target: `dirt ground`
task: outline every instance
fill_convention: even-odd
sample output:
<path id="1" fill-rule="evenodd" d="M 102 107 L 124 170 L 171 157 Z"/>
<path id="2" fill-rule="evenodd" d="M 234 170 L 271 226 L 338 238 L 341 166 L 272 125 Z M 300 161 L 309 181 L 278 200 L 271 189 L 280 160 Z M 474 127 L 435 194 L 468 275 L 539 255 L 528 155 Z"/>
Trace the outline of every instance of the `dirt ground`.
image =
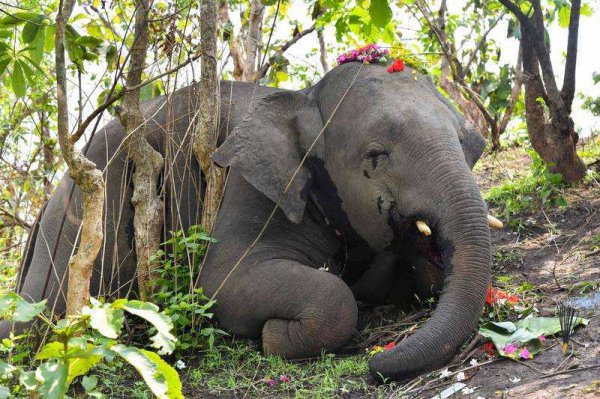
<path id="1" fill-rule="evenodd" d="M 591 298 L 587 302 L 588 309 L 581 308 L 581 316 L 590 319 L 589 325 L 576 331 L 573 336 L 574 350 L 572 355 L 567 357 L 562 354 L 559 338 L 548 339 L 545 350 L 526 362 L 518 362 L 506 359 L 495 360 L 491 363 L 467 370 L 465 383 L 468 388 L 475 388 L 472 394 L 456 393 L 450 397 L 517 398 L 600 398 L 600 252 L 598 240 L 600 233 L 600 186 L 569 188 L 564 193 L 570 205 L 565 209 L 557 208 L 550 211 L 539 211 L 521 215 L 526 222 L 526 231 L 519 233 L 506 228 L 492 232 L 493 249 L 497 255 L 494 262 L 494 279 L 503 276 L 511 276 L 510 283 L 514 287 L 526 282 L 533 284 L 532 296 L 528 300 L 533 302 L 542 316 L 555 316 L 556 304 L 569 298 Z M 510 154 L 499 155 L 499 159 L 488 159 L 476 173 L 483 191 L 505 177 L 519 176 L 530 161 L 525 151 Z M 432 398 L 457 380 L 453 380 L 436 388 L 414 393 L 413 397 Z M 476 350 L 474 355 L 482 363 L 487 360 Z M 465 365 L 469 367 L 469 359 L 463 356 Z"/>

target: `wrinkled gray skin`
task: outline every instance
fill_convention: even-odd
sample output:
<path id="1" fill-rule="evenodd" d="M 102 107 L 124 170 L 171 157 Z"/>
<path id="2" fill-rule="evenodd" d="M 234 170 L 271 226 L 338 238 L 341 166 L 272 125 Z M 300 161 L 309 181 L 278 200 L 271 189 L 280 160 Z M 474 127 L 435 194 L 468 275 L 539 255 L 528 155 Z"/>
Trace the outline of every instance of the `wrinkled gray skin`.
<path id="1" fill-rule="evenodd" d="M 338 110 L 334 110 L 361 66 L 355 62 L 337 67 L 315 85 L 299 92 L 284 91 L 241 83 L 222 82 L 221 145 L 212 159 L 231 170 L 214 235 L 220 241 L 210 247 L 199 282 L 209 296 L 214 294 L 234 265 L 258 234 L 310 146 L 335 112 L 298 172 L 264 234 L 218 292 L 216 312 L 220 325 L 241 336 L 261 337 L 264 351 L 294 358 L 311 356 L 343 346 L 356 329 L 357 299 L 372 303 L 401 302 L 417 293 L 424 296 L 443 288 L 434 314 L 420 330 L 393 349 L 372 358 L 370 366 L 374 375 L 398 379 L 409 377 L 447 362 L 473 331 L 480 316 L 490 276 L 490 241 L 485 207 L 470 169 L 482 153 L 484 142 L 479 134 L 466 128 L 461 117 L 440 96 L 428 79 L 407 69 L 390 75 L 382 65 L 364 65 Z M 198 167 L 189 150 L 189 123 L 197 102 L 195 90 L 187 87 L 171 97 L 175 126 L 169 141 L 164 140 L 165 110 L 163 97 L 145 104 L 146 118 L 151 119 L 149 139 L 164 155 L 168 141 L 180 146 L 174 167 L 166 174 L 167 229 L 185 228 L 197 222 L 201 192 Z M 135 267 L 133 245 L 130 171 L 120 150 L 107 169 L 107 213 L 106 242 L 93 278 L 92 295 L 102 292 L 123 295 L 131 288 Z M 64 310 L 63 294 L 56 296 L 77 231 L 79 206 L 70 205 L 46 293 L 43 289 L 72 181 L 66 176 L 51 198 L 32 237 L 31 250 L 26 254 L 21 292 L 35 301 L 46 296 L 59 312 Z M 102 169 L 114 155 L 125 133 L 121 125 L 114 120 L 94 137 L 87 155 Z M 427 238 L 416 232 L 415 219 L 426 220 L 434 233 Z M 78 204 L 81 195 L 76 189 L 74 198 Z M 0 336 L 8 334 L 4 324 Z"/>

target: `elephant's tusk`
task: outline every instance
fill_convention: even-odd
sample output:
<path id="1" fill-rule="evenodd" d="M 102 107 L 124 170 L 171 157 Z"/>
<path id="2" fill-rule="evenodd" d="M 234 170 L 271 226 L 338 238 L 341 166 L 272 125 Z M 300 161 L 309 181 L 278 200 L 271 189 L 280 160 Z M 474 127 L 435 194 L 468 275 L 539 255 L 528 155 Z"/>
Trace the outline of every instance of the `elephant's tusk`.
<path id="1" fill-rule="evenodd" d="M 426 236 L 430 236 L 431 234 L 431 230 L 427 224 L 424 221 L 418 220 L 416 221 L 416 225 L 419 231 Z"/>
<path id="2" fill-rule="evenodd" d="M 503 227 L 503 223 L 498 219 L 488 214 L 487 217 L 489 226 L 492 228 L 497 229 L 502 229 Z"/>

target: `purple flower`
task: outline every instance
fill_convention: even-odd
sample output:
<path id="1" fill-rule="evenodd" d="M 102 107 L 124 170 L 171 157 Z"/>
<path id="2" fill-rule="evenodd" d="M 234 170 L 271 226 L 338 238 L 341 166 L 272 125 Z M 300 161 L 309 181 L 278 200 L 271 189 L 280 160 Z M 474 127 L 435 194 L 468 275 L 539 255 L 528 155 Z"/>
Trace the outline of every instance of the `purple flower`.
<path id="1" fill-rule="evenodd" d="M 523 348 L 519 354 L 519 355 L 521 358 L 522 359 L 530 359 L 533 357 L 527 348 Z"/>
<path id="2" fill-rule="evenodd" d="M 546 337 L 543 335 L 541 335 L 537 338 L 543 343 L 547 342 L 546 341 Z"/>
<path id="3" fill-rule="evenodd" d="M 282 375 L 279 376 L 279 378 L 280 382 L 285 383 L 290 382 L 291 380 L 290 378 L 282 374 Z"/>
<path id="4" fill-rule="evenodd" d="M 276 382 L 272 377 L 268 376 L 261 380 L 266 383 L 269 387 L 272 387 Z"/>
<path id="5" fill-rule="evenodd" d="M 515 343 L 511 343 L 504 348 L 504 352 L 507 354 L 512 354 L 516 352 L 518 348 L 517 344 Z"/>

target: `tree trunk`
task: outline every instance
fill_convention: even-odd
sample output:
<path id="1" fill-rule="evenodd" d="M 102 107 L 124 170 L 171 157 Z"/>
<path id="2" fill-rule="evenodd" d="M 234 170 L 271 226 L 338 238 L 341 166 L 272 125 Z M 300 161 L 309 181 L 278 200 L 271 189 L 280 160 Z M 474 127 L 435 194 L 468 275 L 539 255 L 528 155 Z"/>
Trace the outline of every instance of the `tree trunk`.
<path id="1" fill-rule="evenodd" d="M 317 29 L 317 34 L 319 43 L 320 55 L 320 61 L 323 68 L 324 73 L 327 73 L 329 70 L 329 66 L 327 60 L 327 53 L 326 46 L 323 33 L 323 29 Z"/>
<path id="2" fill-rule="evenodd" d="M 531 17 L 526 16 L 517 5 L 509 0 L 499 0 L 502 4 L 516 16 L 520 23 L 522 39 L 526 111 L 528 131 L 533 147 L 547 164 L 551 171 L 561 173 L 568 182 L 580 181 L 585 175 L 586 166 L 576 152 L 576 146 L 578 139 L 570 113 L 575 85 L 575 73 L 580 0 L 572 1 L 564 85 L 562 91 L 558 89 L 551 62 L 549 50 L 546 46 L 544 29 L 543 12 L 539 0 L 531 0 L 534 12 Z"/>
<path id="3" fill-rule="evenodd" d="M 127 135 L 124 144 L 128 152 L 129 159 L 133 161 L 134 167 L 133 179 L 134 187 L 132 201 L 135 210 L 134 217 L 134 231 L 137 262 L 137 273 L 140 296 L 144 301 L 150 297 L 153 289 L 152 283 L 155 275 L 156 263 L 151 261 L 151 257 L 158 251 L 161 239 L 161 229 L 164 216 L 164 207 L 157 190 L 159 178 L 164 166 L 164 160 L 161 154 L 152 147 L 146 140 L 146 125 L 140 108 L 139 93 L 139 88 L 127 92 L 124 97 L 123 108 L 118 117 L 126 130 Z M 134 33 L 135 37 L 130 53 L 130 62 L 126 80 L 126 88 L 132 88 L 140 84 L 148 46 L 148 23 L 147 19 L 149 0 L 138 0 L 136 4 Z"/>
<path id="4" fill-rule="evenodd" d="M 260 0 L 251 0 L 248 33 L 244 45 L 246 56 L 245 62 L 243 68 L 243 75 L 242 80 L 248 82 L 254 82 L 256 78 L 258 55 L 259 46 L 261 42 L 261 28 L 265 7 Z"/>
<path id="5" fill-rule="evenodd" d="M 215 0 L 205 0 L 201 12 L 201 75 L 199 96 L 200 100 L 198 126 L 194 137 L 193 150 L 204 174 L 207 184 L 203 206 L 202 225 L 205 231 L 211 232 L 216 219 L 224 186 L 225 171 L 210 161 L 209 157 L 216 148 L 218 135 L 219 103 L 219 92 L 216 56 L 217 12 L 217 6 Z"/>
<path id="6" fill-rule="evenodd" d="M 69 135 L 69 128 L 67 94 L 66 86 L 67 82 L 65 58 L 65 29 L 75 4 L 75 0 L 67 0 L 59 10 L 56 19 L 55 42 L 55 52 L 57 87 L 57 129 L 61 151 L 69 169 L 70 176 L 82 191 L 82 227 L 80 241 L 76 254 L 69 259 L 68 268 L 67 315 L 76 315 L 89 301 L 89 287 L 94 263 L 102 244 L 103 238 L 104 180 L 101 172 L 97 169 L 95 164 L 86 158 L 80 151 L 75 148 L 75 143 Z"/>
<path id="7" fill-rule="evenodd" d="M 534 149 L 548 165 L 550 171 L 561 173 L 566 181 L 577 181 L 582 179 L 585 174 L 586 166 L 576 153 L 576 144 L 578 137 L 571 124 L 570 131 L 564 132 L 548 118 L 548 111 L 544 106 L 545 93 L 535 52 L 531 47 L 527 46 L 527 34 L 524 34 L 523 61 L 525 96 L 526 119 L 529 138 Z"/>

